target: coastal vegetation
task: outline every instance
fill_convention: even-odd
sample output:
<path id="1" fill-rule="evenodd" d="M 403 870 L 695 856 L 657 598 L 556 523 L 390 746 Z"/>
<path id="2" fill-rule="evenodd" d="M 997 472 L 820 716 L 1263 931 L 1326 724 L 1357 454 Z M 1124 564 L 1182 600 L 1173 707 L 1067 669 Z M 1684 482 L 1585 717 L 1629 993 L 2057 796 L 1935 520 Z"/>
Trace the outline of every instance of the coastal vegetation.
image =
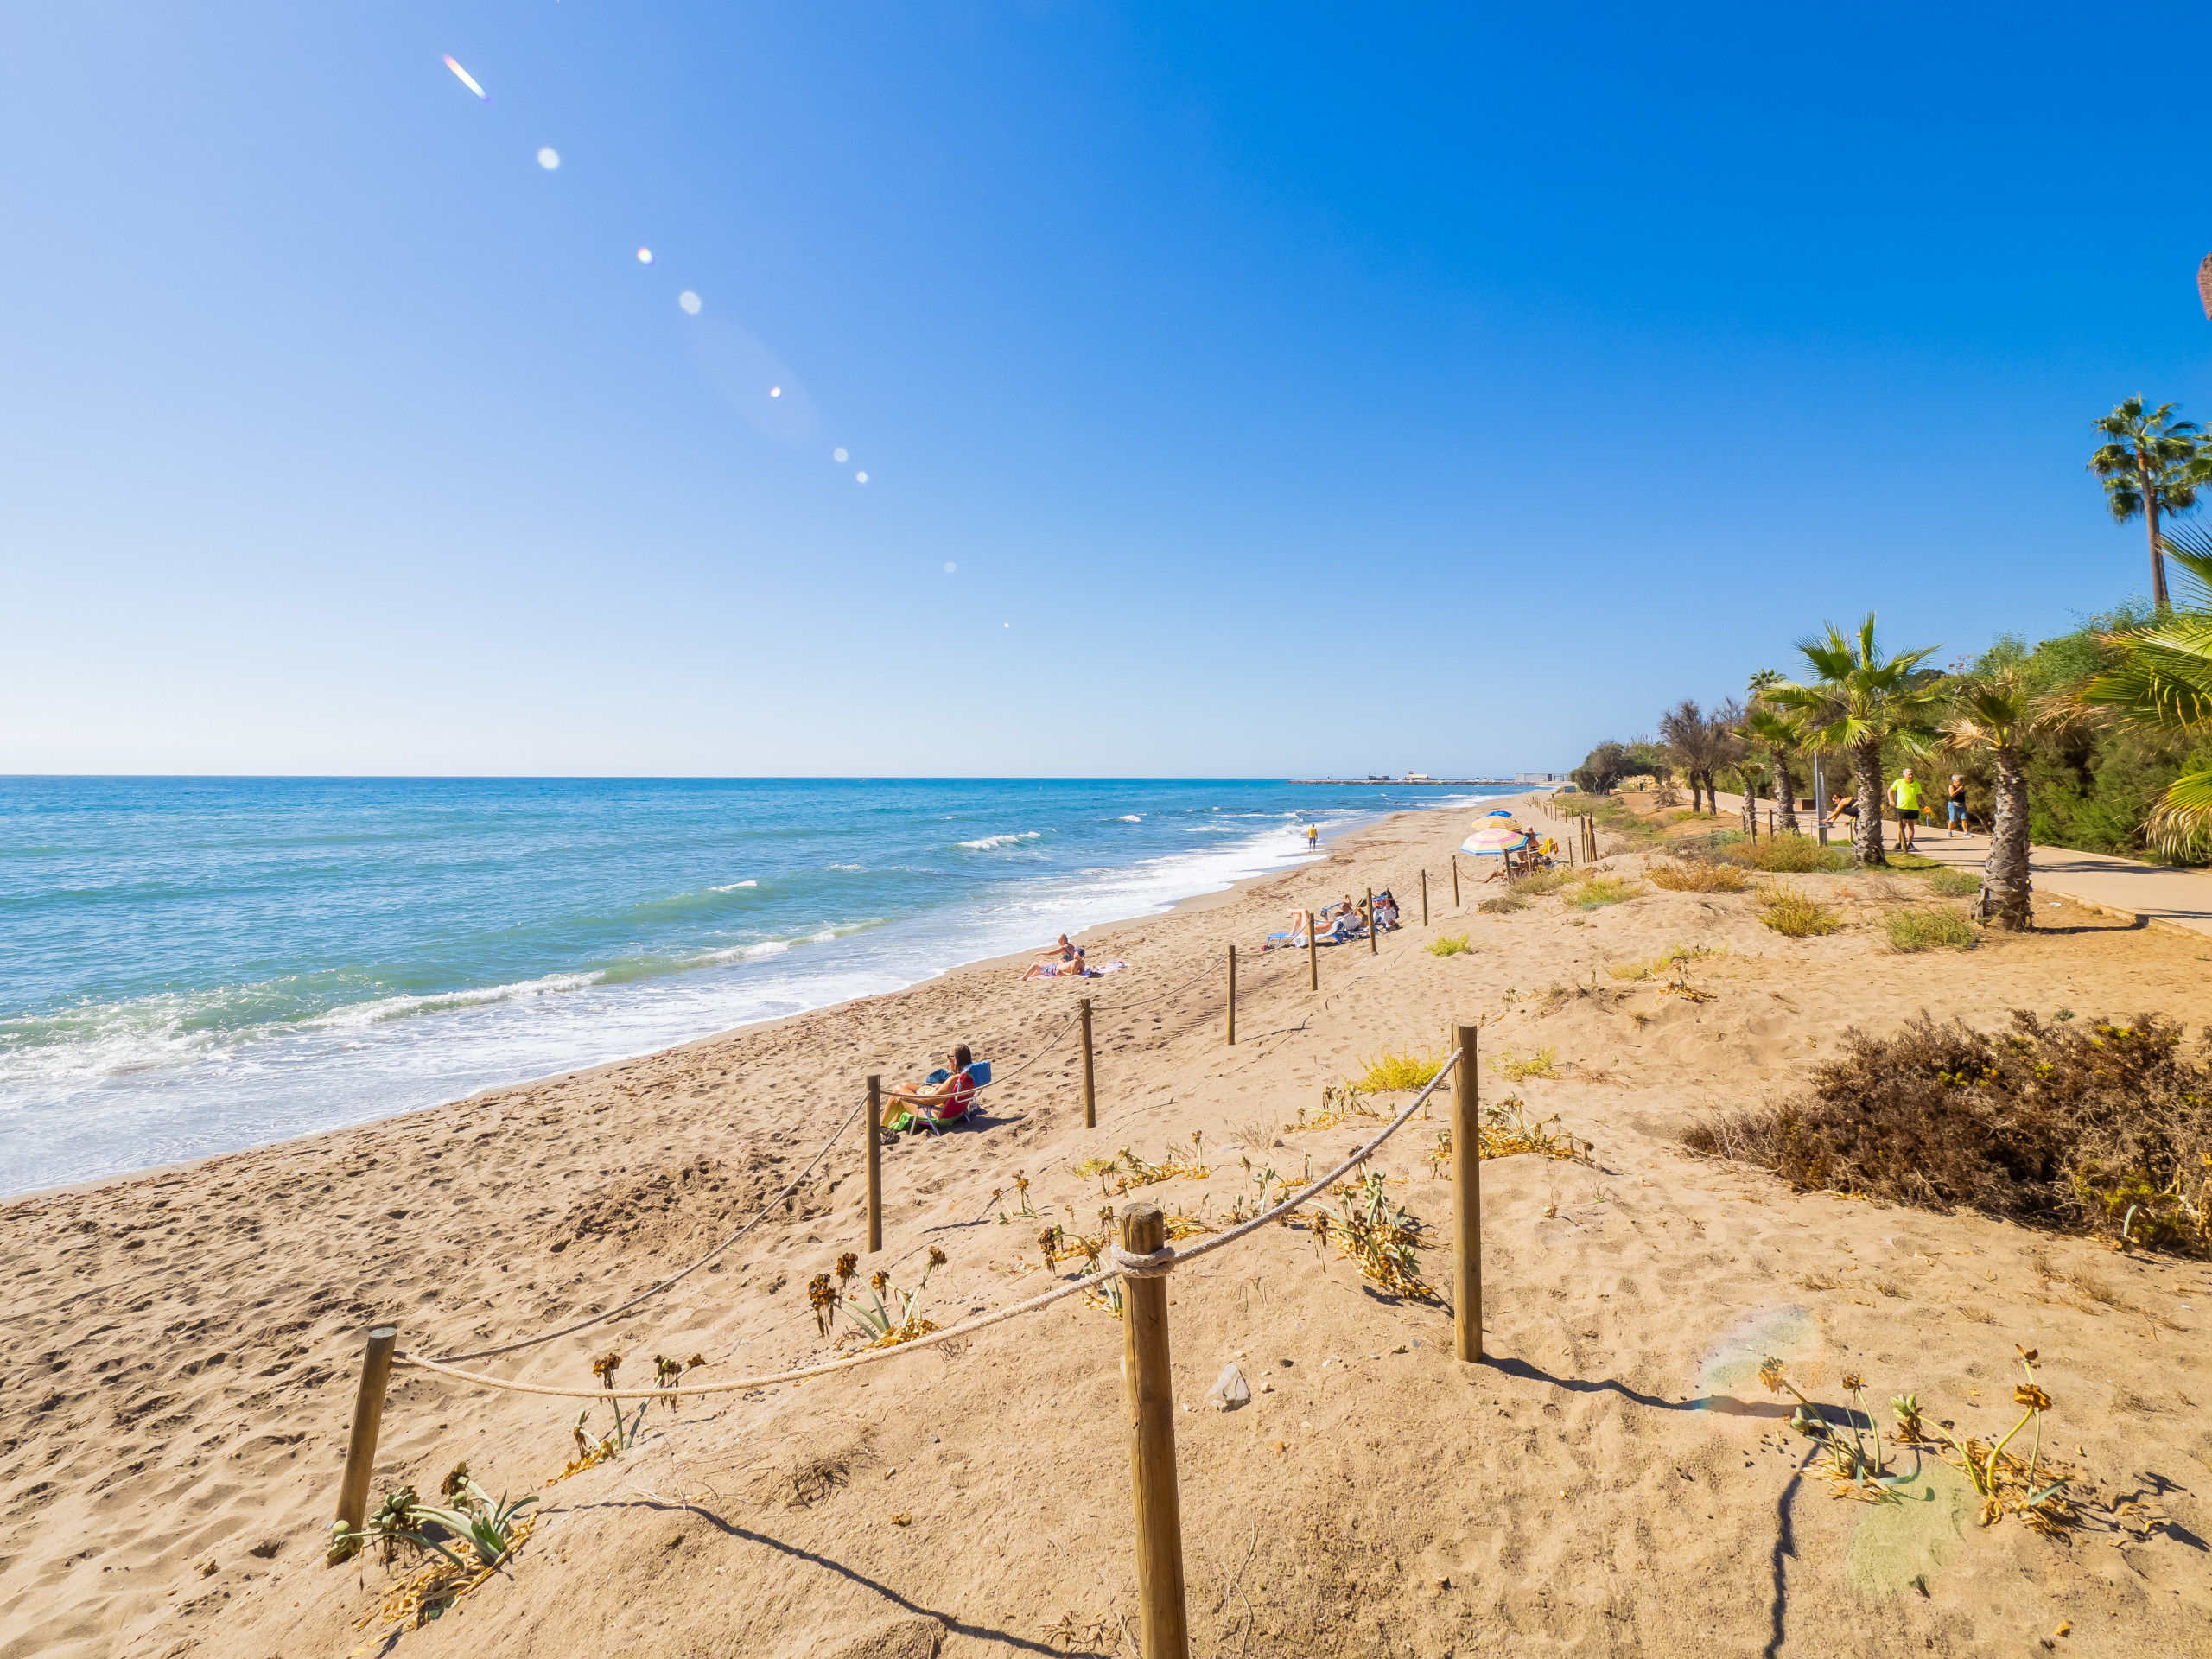
<path id="1" fill-rule="evenodd" d="M 1599 742 L 1572 776 L 1586 798 L 1572 810 L 1592 813 L 1630 845 L 1637 831 L 1607 821 L 1605 797 L 1625 784 L 1647 778 L 1664 795 L 1677 777 L 1689 786 L 1691 812 L 1715 813 L 1715 780 L 1742 789 L 1747 839 L 1763 800 L 1779 830 L 1798 830 L 1798 804 L 1813 797 L 1814 762 L 1822 761 L 1831 796 L 1847 774 L 1859 810 L 1853 834 L 1856 863 L 1884 865 L 1885 785 L 1906 764 L 1961 776 L 1969 819 L 1989 829 L 1993 841 L 1981 913 L 2008 929 L 2028 925 L 2027 848 L 2037 844 L 2193 866 L 2212 863 L 2212 534 L 2183 520 L 2212 482 L 2212 437 L 2165 404 L 2134 397 L 2093 423 L 2104 441 L 2087 461 L 2115 522 L 2144 521 L 2152 566 L 2150 600 L 2127 599 L 2066 632 L 2036 642 L 2012 633 L 1943 670 L 1929 664 L 1938 645 L 1889 653 L 1878 647 L 1871 613 L 1851 634 L 1831 624 L 1797 645 L 1803 672 L 1794 681 L 1767 667 L 1748 676 L 1745 702 L 1727 699 L 1711 711 L 1683 698 L 1659 715 L 1658 737 Z M 1656 841 L 1653 820 L 1622 813 Z M 2178 567 L 2178 595 L 2168 591 L 2168 565 Z"/>
<path id="2" fill-rule="evenodd" d="M 1786 1104 L 1733 1112 L 1694 1128 L 1685 1138 L 1694 1148 L 1764 1166 L 1799 1187 L 1857 1193 L 1936 1209 L 1965 1206 L 2007 1219 L 2092 1234 L 2126 1244 L 2212 1254 L 2212 1065 L 2183 1051 L 2181 1027 L 2153 1014 L 2127 1023 L 2045 1021 L 2016 1009 L 2009 1030 L 1994 1034 L 1921 1015 L 1886 1039 L 1847 1032 L 1840 1056 L 1815 1068 L 1808 1097 Z"/>

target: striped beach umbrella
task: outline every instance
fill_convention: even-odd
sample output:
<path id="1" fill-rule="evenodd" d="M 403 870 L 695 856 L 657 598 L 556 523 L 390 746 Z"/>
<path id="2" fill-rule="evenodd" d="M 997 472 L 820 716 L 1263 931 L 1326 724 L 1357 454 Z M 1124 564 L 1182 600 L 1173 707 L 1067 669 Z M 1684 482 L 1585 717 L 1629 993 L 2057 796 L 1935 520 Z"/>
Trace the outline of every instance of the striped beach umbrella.
<path id="1" fill-rule="evenodd" d="M 1477 856 L 1501 856 L 1527 846 L 1529 839 L 1525 832 L 1507 823 L 1476 828 L 1462 843 L 1459 851 Z"/>

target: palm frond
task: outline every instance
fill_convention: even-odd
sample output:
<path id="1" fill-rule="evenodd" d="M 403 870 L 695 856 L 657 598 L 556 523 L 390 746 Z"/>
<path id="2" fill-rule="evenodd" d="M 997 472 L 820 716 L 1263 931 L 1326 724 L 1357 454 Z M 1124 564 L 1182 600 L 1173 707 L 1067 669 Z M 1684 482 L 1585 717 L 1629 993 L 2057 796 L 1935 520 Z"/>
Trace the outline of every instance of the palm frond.
<path id="1" fill-rule="evenodd" d="M 2212 771 L 2185 773 L 2171 783 L 2161 802 L 2145 824 L 2145 836 L 2152 846 L 2169 857 L 2201 857 L 2212 849 Z"/>

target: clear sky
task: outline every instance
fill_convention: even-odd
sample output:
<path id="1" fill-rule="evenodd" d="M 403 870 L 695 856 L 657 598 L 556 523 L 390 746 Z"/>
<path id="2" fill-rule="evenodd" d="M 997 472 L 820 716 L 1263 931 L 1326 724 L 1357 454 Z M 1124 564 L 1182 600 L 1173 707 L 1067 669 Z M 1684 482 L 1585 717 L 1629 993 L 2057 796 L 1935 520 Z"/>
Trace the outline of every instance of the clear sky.
<path id="1" fill-rule="evenodd" d="M 2138 390 L 2212 418 L 2212 335 L 2192 286 L 2212 233 L 2196 129 L 2209 21 L 2202 7 L 2142 5 L 2102 24 L 2071 8 L 1320 7 L 838 0 L 838 4 L 73 4 L 0 10 L 0 771 L 1217 775 L 1558 768 L 1681 697 L 1726 695 L 1816 624 L 1878 608 L 1889 642 L 1967 653 L 2002 631 L 2052 632 L 2147 584 L 2140 526 L 2113 527 L 2083 467 L 2094 416 Z"/>

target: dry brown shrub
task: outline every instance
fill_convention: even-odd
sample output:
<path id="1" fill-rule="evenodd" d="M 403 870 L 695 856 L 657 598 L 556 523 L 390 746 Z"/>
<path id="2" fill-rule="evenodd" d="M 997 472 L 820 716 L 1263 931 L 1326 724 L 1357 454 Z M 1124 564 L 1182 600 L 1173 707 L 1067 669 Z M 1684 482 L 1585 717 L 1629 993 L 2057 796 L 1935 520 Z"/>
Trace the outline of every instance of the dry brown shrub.
<path id="1" fill-rule="evenodd" d="M 2142 1015 L 2133 1024 L 2045 1025 L 2031 1014 L 2015 1010 L 2011 1031 L 1995 1035 L 1921 1016 L 1886 1039 L 1848 1031 L 1840 1056 L 1815 1070 L 1810 1096 L 1783 1106 L 1737 1112 L 1694 1127 L 1684 1139 L 1695 1149 L 1763 1165 L 1802 1188 L 1862 1193 L 1936 1210 L 1961 1205 L 2007 1218 L 2200 1254 L 2212 1253 L 2212 1065 L 2182 1054 L 2180 1027 L 2159 1015 Z"/>
<path id="2" fill-rule="evenodd" d="M 1732 865 L 1691 861 L 1655 865 L 1647 874 L 1653 885 L 1665 890 L 1698 893 L 1742 892 L 1751 884 L 1742 870 Z"/>

